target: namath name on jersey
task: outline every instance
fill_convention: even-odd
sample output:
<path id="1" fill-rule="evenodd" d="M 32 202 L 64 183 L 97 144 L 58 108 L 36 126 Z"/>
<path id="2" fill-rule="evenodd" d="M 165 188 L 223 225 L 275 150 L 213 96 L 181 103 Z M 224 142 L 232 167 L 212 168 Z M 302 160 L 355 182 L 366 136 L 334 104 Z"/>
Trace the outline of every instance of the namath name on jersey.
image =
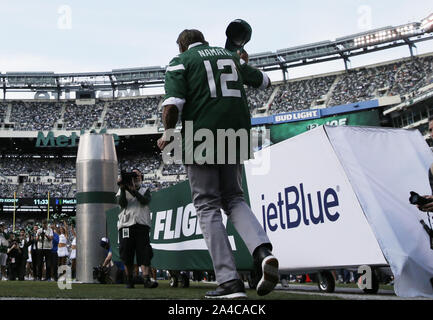
<path id="1" fill-rule="evenodd" d="M 210 49 L 198 50 L 198 54 L 199 53 L 201 57 L 216 56 L 224 55 L 228 56 L 232 56 L 232 53 L 224 49 L 220 48 L 214 48 Z"/>

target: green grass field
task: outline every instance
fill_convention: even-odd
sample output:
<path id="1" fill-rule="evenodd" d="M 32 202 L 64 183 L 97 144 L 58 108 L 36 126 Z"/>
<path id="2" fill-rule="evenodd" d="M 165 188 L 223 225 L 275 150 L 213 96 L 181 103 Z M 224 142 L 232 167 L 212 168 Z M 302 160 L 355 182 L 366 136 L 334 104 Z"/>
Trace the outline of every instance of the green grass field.
<path id="1" fill-rule="evenodd" d="M 170 299 L 179 299 L 184 300 L 203 299 L 206 291 L 215 289 L 217 285 L 206 283 L 191 282 L 189 288 L 170 288 L 168 281 L 160 280 L 158 288 L 152 289 L 146 289 L 141 285 L 136 285 L 134 289 L 126 289 L 124 285 L 81 284 L 76 283 L 72 283 L 72 288 L 61 290 L 55 282 L 17 281 L 0 281 L 0 297 L 35 298 L 62 299 Z M 247 289 L 248 299 L 255 300 L 334 300 L 339 298 L 316 295 L 308 295 L 287 293 L 283 291 L 275 290 L 271 293 L 263 297 L 257 295 L 255 290 Z"/>

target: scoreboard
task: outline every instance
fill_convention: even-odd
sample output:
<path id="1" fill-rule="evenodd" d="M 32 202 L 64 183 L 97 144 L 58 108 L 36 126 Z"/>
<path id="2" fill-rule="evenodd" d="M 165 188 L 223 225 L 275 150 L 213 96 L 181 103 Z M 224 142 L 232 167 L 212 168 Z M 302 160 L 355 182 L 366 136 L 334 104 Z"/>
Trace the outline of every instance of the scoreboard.
<path id="1" fill-rule="evenodd" d="M 0 198 L 0 205 L 7 206 L 14 206 L 14 202 L 16 206 L 48 206 L 48 204 L 51 206 L 76 206 L 76 198 L 50 198 L 49 200 L 46 198 L 19 198 L 13 199 L 15 198 Z"/>

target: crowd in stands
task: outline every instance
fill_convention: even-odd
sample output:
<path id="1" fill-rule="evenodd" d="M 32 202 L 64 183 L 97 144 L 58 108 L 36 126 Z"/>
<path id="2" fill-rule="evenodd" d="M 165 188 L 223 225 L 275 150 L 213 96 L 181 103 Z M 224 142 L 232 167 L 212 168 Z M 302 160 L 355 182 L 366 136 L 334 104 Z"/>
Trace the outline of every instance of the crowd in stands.
<path id="1" fill-rule="evenodd" d="M 46 197 L 49 191 L 50 197 L 68 197 L 72 184 L 59 183 L 55 184 L 51 183 L 52 184 L 34 183 L 25 183 L 23 187 L 22 191 L 18 192 L 17 197 L 27 198 L 31 198 L 39 196 Z"/>
<path id="2" fill-rule="evenodd" d="M 402 95 L 413 92 L 423 86 L 430 84 L 432 80 L 433 72 L 432 65 L 433 57 L 425 57 L 421 58 L 413 57 L 415 58 L 400 62 L 369 68 L 363 68 L 356 70 L 347 72 L 344 76 L 342 76 L 333 91 L 329 104 L 330 106 L 343 104 L 372 99 L 377 96 L 390 95 Z M 384 89 L 382 93 L 379 90 Z"/>
<path id="3" fill-rule="evenodd" d="M 0 197 L 13 197 L 14 194 L 17 190 L 18 185 L 3 181 L 0 181 Z"/>
<path id="4" fill-rule="evenodd" d="M 332 106 L 358 102 L 368 100 L 387 95 L 404 95 L 415 91 L 426 85 L 433 83 L 433 56 L 427 56 L 427 57 L 408 59 L 398 62 L 365 68 L 360 68 L 348 71 L 337 76 L 319 77 L 306 80 L 292 81 L 286 84 L 281 85 L 275 97 L 270 111 L 274 114 L 312 108 L 314 108 L 314 100 L 329 97 L 326 106 Z M 332 85 L 336 79 L 335 85 L 331 92 Z"/>
<path id="5" fill-rule="evenodd" d="M 327 77 L 315 78 L 298 81 L 289 82 L 289 83 L 281 85 L 278 92 L 273 100 L 272 113 L 277 113 L 288 112 L 312 108 L 312 103 L 316 100 L 327 94 L 335 80 L 335 76 L 329 76 Z"/>
<path id="6" fill-rule="evenodd" d="M 119 166 L 121 170 L 127 171 L 131 171 L 134 169 L 138 169 L 145 175 L 154 173 L 158 170 L 160 166 L 162 161 L 161 157 L 157 154 L 149 154 L 143 153 L 141 154 L 137 154 L 129 156 L 125 156 L 119 159 Z"/>
<path id="7" fill-rule="evenodd" d="M 57 102 L 35 102 L 13 101 L 11 105 L 11 112 L 9 122 L 15 123 L 14 130 L 27 131 L 38 131 L 51 130 L 58 119 L 59 119 L 61 107 Z"/>
<path id="8" fill-rule="evenodd" d="M 167 165 L 169 164 L 164 164 L 164 166 L 162 170 L 162 174 L 165 175 L 185 175 L 186 173 L 184 165 L 180 164 L 173 164 Z"/>
<path id="9" fill-rule="evenodd" d="M 156 115 L 161 98 L 146 98 L 144 99 L 139 99 L 121 100 L 110 103 L 105 116 L 105 128 L 139 128 L 145 126 L 145 120 L 153 117 Z"/>
<path id="10" fill-rule="evenodd" d="M 387 95 L 406 95 L 432 83 L 433 79 L 433 56 L 408 58 L 397 62 L 349 70 L 332 76 L 321 76 L 300 80 L 291 80 L 284 84 L 274 85 L 265 90 L 245 89 L 251 113 L 271 103 L 270 113 L 273 114 L 315 108 L 315 100 L 322 99 L 326 101 L 326 107 L 357 102 Z M 94 105 L 78 105 L 72 102 L 33 102 L 17 101 L 0 103 L 0 122 L 4 122 L 9 103 L 11 107 L 9 122 L 14 123 L 14 130 L 48 130 L 53 129 L 56 122 L 64 123 L 63 128 L 69 130 L 89 129 L 99 120 L 103 121 L 102 126 L 108 128 L 140 128 L 147 124 L 146 119 L 161 119 L 161 111 L 159 107 L 162 97 L 147 97 L 145 98 L 134 98 L 111 101 L 99 101 Z M 270 102 L 271 95 L 275 91 L 276 95 Z"/>
<path id="11" fill-rule="evenodd" d="M 5 176 L 10 176 L 27 175 L 35 177 L 36 176 L 53 176 L 56 178 L 71 178 L 75 177 L 75 158 L 46 158 L 34 157 L 31 155 L 12 155 L 8 156 L 0 157 L 0 173 Z"/>
<path id="12" fill-rule="evenodd" d="M 94 124 L 101 116 L 104 109 L 104 102 L 99 102 L 94 105 L 77 105 L 74 103 L 67 103 L 64 114 L 63 119 L 64 125 L 64 129 L 69 130 L 79 130 L 83 129 L 87 130 L 91 128 Z"/>
<path id="13" fill-rule="evenodd" d="M 259 109 L 265 107 L 269 100 L 275 88 L 276 87 L 272 86 L 263 90 L 259 90 L 252 88 L 249 87 L 245 90 L 249 107 L 250 108 L 250 112 L 252 112 L 257 109 Z"/>
<path id="14" fill-rule="evenodd" d="M 154 179 L 155 180 L 144 180 L 143 185 L 145 187 L 149 188 L 151 192 L 154 192 L 159 190 L 164 189 L 179 183 L 180 182 L 182 182 L 181 178 L 175 181 L 166 181 Z"/>
<path id="15" fill-rule="evenodd" d="M 271 106 L 268 113 L 273 114 L 315 108 L 318 99 L 325 102 L 327 106 L 345 104 L 390 95 L 405 95 L 433 83 L 433 56 L 411 58 L 396 62 L 352 70 L 329 76 L 306 78 L 302 80 L 292 80 L 284 84 L 274 85 L 265 90 L 245 89 L 252 113 L 270 102 Z M 72 102 L 30 102 L 22 101 L 0 102 L 0 121 L 4 121 L 10 108 L 9 122 L 14 123 L 14 130 L 48 130 L 53 128 L 56 122 L 63 123 L 63 128 L 67 130 L 89 129 L 99 120 L 103 120 L 102 127 L 111 128 L 138 128 L 146 125 L 146 119 L 160 117 L 162 112 L 159 107 L 162 97 L 150 97 L 107 101 L 99 101 L 94 105 L 78 105 Z M 22 196 L 45 196 L 47 192 L 64 197 L 75 195 L 76 188 L 72 180 L 75 176 L 75 158 L 35 158 L 30 155 L 0 156 L 0 176 L 12 176 L 25 175 L 31 177 L 27 180 L 18 182 L 0 182 L 0 195 L 8 197 L 16 191 Z M 146 182 L 154 191 L 172 184 L 173 178 L 180 182 L 186 172 L 182 165 L 162 165 L 161 155 L 143 154 L 125 156 L 119 160 L 119 171 L 137 168 L 145 175 Z M 41 181 L 40 177 L 52 177 L 55 181 Z M 275 96 L 271 99 L 273 92 Z"/>
<path id="16" fill-rule="evenodd" d="M 50 161 L 48 159 L 44 159 L 22 156 L 15 156 L 13 157 L 6 157 L 0 158 L 0 172 L 5 176 L 16 176 L 22 174 L 30 174 L 33 176 L 49 176 L 49 165 Z"/>
<path id="17" fill-rule="evenodd" d="M 4 122 L 4 120 L 6 116 L 7 111 L 7 107 L 8 107 L 6 103 L 1 103 L 0 101 L 0 123 Z"/>
<path id="18" fill-rule="evenodd" d="M 45 198 L 50 191 L 50 197 L 74 197 L 76 194 L 76 187 L 74 181 L 76 174 L 76 158 L 70 158 L 58 157 L 50 158 L 32 157 L 32 155 L 10 155 L 8 156 L 0 156 L 0 176 L 3 178 L 0 181 L 0 197 L 13 197 L 14 192 L 17 192 L 17 197 L 38 197 Z M 172 165 L 162 166 L 162 159 L 160 154 L 156 153 L 138 153 L 131 155 L 123 155 L 118 157 L 118 163 L 119 175 L 122 170 L 130 172 L 134 169 L 139 169 L 144 175 L 146 184 L 154 191 L 167 187 L 185 179 L 179 175 L 186 175 L 185 168 L 181 165 Z M 157 173 L 161 171 L 162 176 L 168 176 L 177 175 L 174 183 L 171 177 L 169 182 L 159 179 Z M 23 176 L 26 178 L 19 182 L 6 181 L 8 177 L 16 177 Z"/>
<path id="19" fill-rule="evenodd" d="M 392 89 L 390 93 L 392 95 L 401 95 L 413 92 L 417 90 L 422 87 L 432 83 L 433 79 L 433 57 L 432 56 L 428 57 L 420 58 L 415 58 L 401 65 L 395 76 L 395 85 Z"/>
<path id="20" fill-rule="evenodd" d="M 59 179 L 68 178 L 75 178 L 76 174 L 76 159 L 74 158 L 62 158 L 61 160 L 57 159 L 58 160 L 51 161 L 53 162 L 51 166 L 55 178 Z"/>

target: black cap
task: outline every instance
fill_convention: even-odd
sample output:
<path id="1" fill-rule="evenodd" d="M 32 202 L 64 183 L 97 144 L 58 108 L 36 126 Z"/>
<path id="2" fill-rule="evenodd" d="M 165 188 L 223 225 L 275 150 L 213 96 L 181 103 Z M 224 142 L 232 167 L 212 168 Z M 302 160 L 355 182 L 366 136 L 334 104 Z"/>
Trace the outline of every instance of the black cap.
<path id="1" fill-rule="evenodd" d="M 245 21 L 241 19 L 236 19 L 230 23 L 226 30 L 226 34 L 227 38 L 225 46 L 226 50 L 235 51 L 242 49 L 245 44 L 248 43 L 251 38 L 252 30 L 251 26 Z"/>

